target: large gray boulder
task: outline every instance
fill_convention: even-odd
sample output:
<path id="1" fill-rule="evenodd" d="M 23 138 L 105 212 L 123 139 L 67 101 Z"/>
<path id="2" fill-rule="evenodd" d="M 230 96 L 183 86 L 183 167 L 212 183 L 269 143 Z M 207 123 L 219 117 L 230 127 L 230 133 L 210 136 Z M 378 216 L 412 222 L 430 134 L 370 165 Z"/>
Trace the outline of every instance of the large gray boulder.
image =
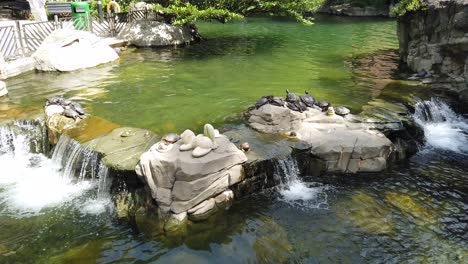
<path id="1" fill-rule="evenodd" d="M 203 157 L 195 158 L 190 151 L 180 151 L 179 148 L 183 144 L 181 140 L 173 144 L 172 148 L 168 151 L 164 152 L 160 152 L 154 147 L 141 155 L 140 161 L 136 168 L 136 172 L 149 187 L 152 195 L 163 212 L 171 212 L 175 214 L 179 214 L 187 211 L 208 199 L 216 196 L 228 190 L 229 186 L 233 185 L 239 182 L 242 178 L 243 171 L 242 164 L 248 160 L 245 154 L 241 151 L 224 136 L 220 135 L 214 139 L 215 144 L 217 147 Z"/>
<path id="2" fill-rule="evenodd" d="M 139 47 L 149 47 L 168 46 L 184 44 L 193 41 L 193 37 L 190 33 L 190 29 L 184 27 L 172 25 L 156 21 L 146 20 L 139 20 L 128 23 L 125 27 L 118 35 L 117 38 L 122 39 L 127 41 L 129 45 L 133 45 Z"/>
<path id="3" fill-rule="evenodd" d="M 54 31 L 47 37 L 39 48 L 32 56 L 36 63 L 35 69 L 42 71 L 60 71 L 64 72 L 77 70 L 87 68 L 114 61 L 118 59 L 117 53 L 97 36 L 88 32 L 75 30 L 63 29 Z"/>

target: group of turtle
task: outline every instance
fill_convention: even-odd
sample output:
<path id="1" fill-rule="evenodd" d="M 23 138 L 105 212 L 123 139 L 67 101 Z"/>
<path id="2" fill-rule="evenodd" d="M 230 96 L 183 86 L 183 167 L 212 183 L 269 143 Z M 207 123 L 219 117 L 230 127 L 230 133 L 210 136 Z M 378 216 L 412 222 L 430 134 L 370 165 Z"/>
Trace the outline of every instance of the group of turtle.
<path id="1" fill-rule="evenodd" d="M 55 97 L 47 100 L 45 104 L 46 108 L 50 106 L 62 107 L 63 108 L 63 112 L 61 112 L 62 115 L 69 118 L 74 118 L 72 119 L 77 120 L 79 118 L 84 118 L 85 114 L 85 112 L 83 108 L 80 104 L 64 98 L 62 97 Z M 56 111 L 59 112 L 61 111 Z"/>
<path id="2" fill-rule="evenodd" d="M 305 95 L 299 96 L 286 90 L 286 99 L 279 97 L 269 95 L 261 97 L 255 104 L 256 110 L 267 104 L 275 105 L 282 107 L 286 107 L 294 111 L 301 112 L 301 113 L 308 110 L 308 108 L 312 108 L 326 112 L 332 106 L 329 102 L 321 100 L 317 100 L 305 90 Z M 344 116 L 350 113 L 350 111 L 347 107 L 339 106 L 334 108 L 334 112 L 339 115 Z"/>

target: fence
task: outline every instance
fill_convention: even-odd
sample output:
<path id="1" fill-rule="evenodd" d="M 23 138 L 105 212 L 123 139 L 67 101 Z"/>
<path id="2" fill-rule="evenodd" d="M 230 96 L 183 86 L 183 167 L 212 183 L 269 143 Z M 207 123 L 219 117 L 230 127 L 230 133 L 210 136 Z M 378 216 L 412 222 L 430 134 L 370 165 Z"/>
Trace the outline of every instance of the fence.
<path id="1" fill-rule="evenodd" d="M 38 22 L 20 24 L 17 20 L 15 26 L 4 26 L 0 27 L 0 50 L 5 60 L 12 60 L 22 56 L 28 56 L 38 49 L 44 40 L 48 36 L 55 30 L 60 29 L 77 29 L 92 32 L 97 35 L 103 37 L 114 37 L 123 29 L 128 22 L 144 19 L 148 19 L 152 13 L 148 10 L 138 10 L 127 13 L 123 13 L 101 16 L 91 16 L 70 18 L 64 18 L 58 19 L 56 16 L 54 21 Z"/>

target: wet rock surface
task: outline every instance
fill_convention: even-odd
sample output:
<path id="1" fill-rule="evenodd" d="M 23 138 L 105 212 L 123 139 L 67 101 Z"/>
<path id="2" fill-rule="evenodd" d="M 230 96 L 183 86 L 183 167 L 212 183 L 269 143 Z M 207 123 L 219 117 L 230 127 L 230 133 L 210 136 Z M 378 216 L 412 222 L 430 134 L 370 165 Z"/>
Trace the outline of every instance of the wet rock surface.
<path id="1" fill-rule="evenodd" d="M 459 91 L 467 87 L 468 73 L 467 75 L 468 61 L 468 38 L 466 34 L 468 31 L 468 1 L 464 0 L 441 1 L 437 0 L 425 0 L 426 5 L 424 9 L 413 12 L 409 12 L 398 19 L 398 31 L 400 46 L 400 56 L 410 69 L 416 73 L 415 78 L 422 79 L 427 83 L 432 83 L 436 85 L 442 85 L 448 89 Z"/>

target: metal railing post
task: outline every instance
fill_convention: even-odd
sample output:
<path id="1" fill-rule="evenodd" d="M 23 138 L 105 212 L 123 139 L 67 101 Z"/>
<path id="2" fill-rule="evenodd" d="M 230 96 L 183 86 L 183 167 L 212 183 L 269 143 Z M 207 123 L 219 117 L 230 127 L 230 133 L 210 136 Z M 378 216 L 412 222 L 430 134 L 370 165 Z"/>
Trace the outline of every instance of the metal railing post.
<path id="1" fill-rule="evenodd" d="M 23 38 L 23 37 L 26 38 L 26 34 L 23 34 L 25 36 L 22 36 L 22 32 L 21 27 L 20 21 L 16 20 L 15 23 L 15 29 L 17 33 L 16 35 L 15 33 L 15 37 L 16 43 L 14 44 L 18 45 L 18 41 L 20 46 L 19 49 L 21 50 L 21 54 L 24 58 L 26 56 L 26 52 L 24 47 Z"/>

